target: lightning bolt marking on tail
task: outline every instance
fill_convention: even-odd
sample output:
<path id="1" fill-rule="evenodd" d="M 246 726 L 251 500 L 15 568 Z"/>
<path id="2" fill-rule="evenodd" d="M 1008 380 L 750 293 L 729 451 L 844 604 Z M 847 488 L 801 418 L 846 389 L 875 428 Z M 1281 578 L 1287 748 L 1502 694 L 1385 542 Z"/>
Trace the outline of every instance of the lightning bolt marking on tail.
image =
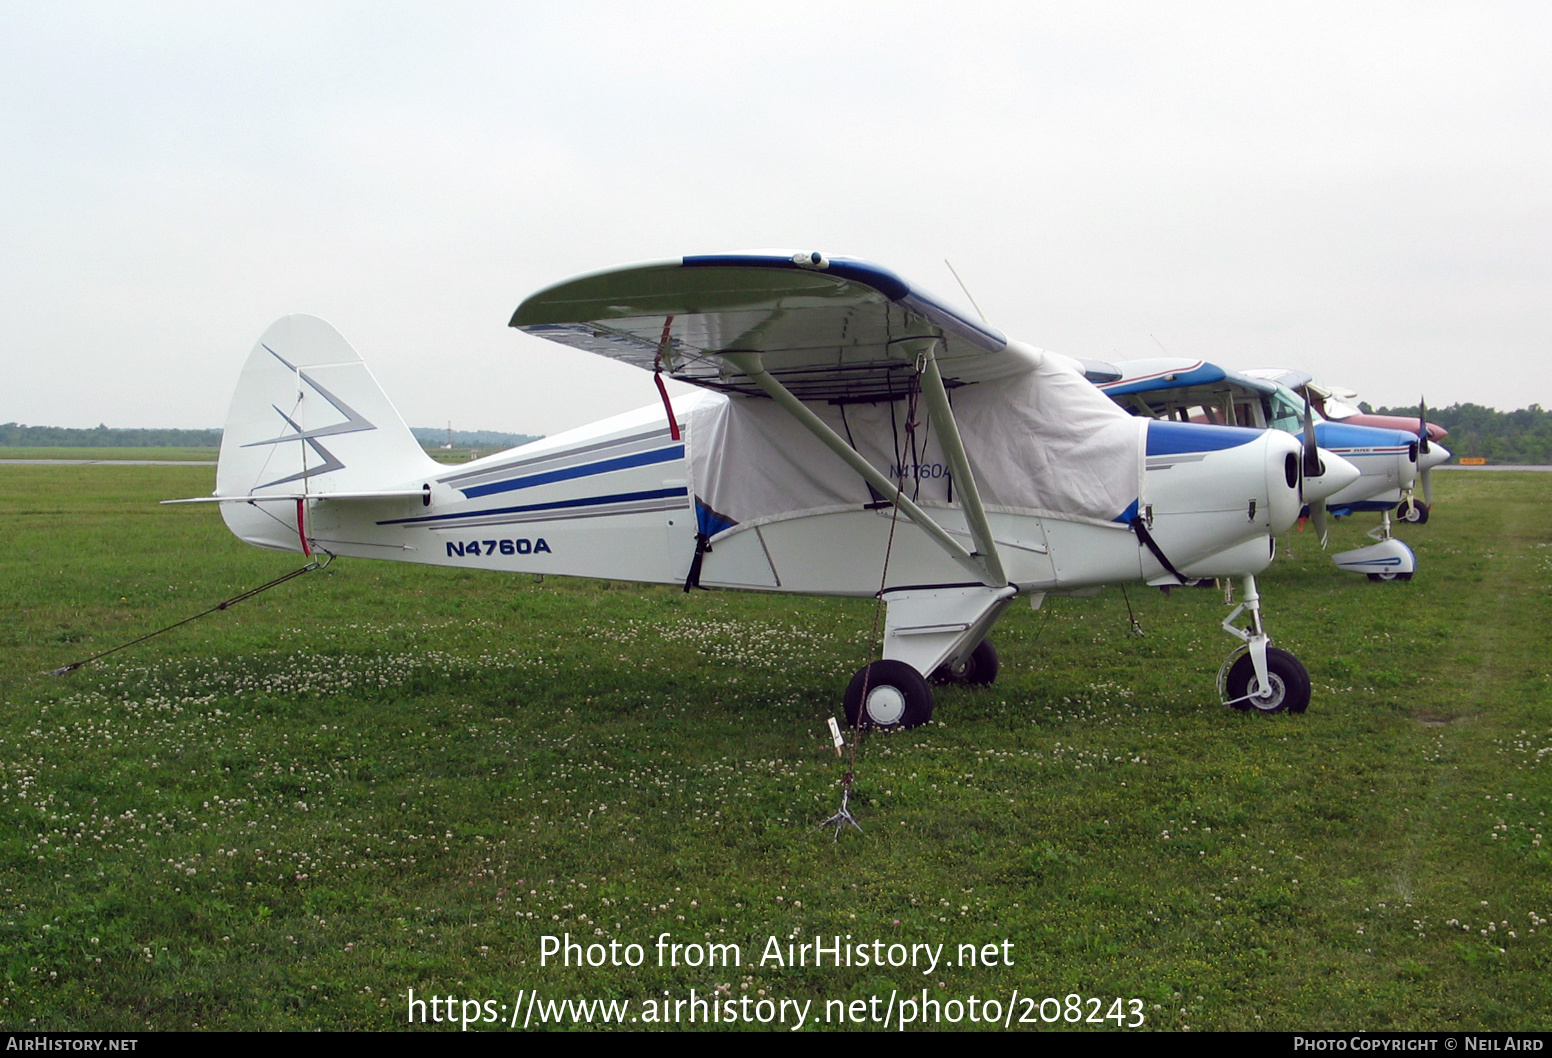
<path id="1" fill-rule="evenodd" d="M 318 442 L 317 438 L 374 430 L 376 426 L 342 400 L 265 344 L 264 349 L 326 400 L 333 407 L 347 418 L 345 422 L 312 430 L 306 430 L 276 405 L 271 406 L 294 432 L 269 439 L 243 444 L 244 448 L 292 442 L 303 442 L 321 457 L 323 462 L 320 466 L 295 473 L 254 487 L 259 489 L 344 469 L 345 464 Z"/>

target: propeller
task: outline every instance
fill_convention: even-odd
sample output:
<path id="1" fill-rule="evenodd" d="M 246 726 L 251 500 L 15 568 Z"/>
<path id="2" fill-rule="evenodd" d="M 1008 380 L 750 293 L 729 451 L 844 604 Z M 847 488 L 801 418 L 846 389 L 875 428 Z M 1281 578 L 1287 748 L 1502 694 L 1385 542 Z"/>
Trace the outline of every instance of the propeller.
<path id="1" fill-rule="evenodd" d="M 1418 450 L 1420 455 L 1427 455 L 1430 451 L 1430 444 L 1426 418 L 1427 412 L 1425 398 L 1420 398 L 1420 406 L 1418 439 Z M 1419 470 L 1418 477 L 1422 492 L 1425 505 L 1432 507 L 1431 472 L 1431 467 L 1426 467 Z"/>
<path id="2" fill-rule="evenodd" d="M 1313 421 L 1313 415 L 1310 400 L 1307 394 L 1304 399 L 1303 418 L 1303 439 L 1304 447 L 1302 467 L 1303 476 L 1318 477 L 1325 472 L 1319 456 Z"/>
<path id="3" fill-rule="evenodd" d="M 1325 473 L 1325 467 L 1320 459 L 1316 440 L 1310 399 L 1306 390 L 1304 397 L 1303 420 L 1303 453 L 1299 485 L 1300 500 L 1304 501 L 1304 480 L 1309 477 L 1319 477 Z M 1312 523 L 1315 528 L 1321 548 L 1325 550 L 1328 540 L 1327 513 L 1325 501 L 1321 499 L 1308 504 Z"/>

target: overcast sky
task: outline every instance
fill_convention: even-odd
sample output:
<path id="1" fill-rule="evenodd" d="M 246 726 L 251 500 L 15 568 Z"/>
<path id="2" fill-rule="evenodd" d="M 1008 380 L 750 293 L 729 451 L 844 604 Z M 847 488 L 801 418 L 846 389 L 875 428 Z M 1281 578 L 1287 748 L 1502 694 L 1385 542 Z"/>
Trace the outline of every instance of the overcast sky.
<path id="1" fill-rule="evenodd" d="M 874 259 L 951 301 L 964 300 L 942 260 L 950 258 L 995 326 L 1025 342 L 1077 356 L 1113 359 L 1172 353 L 1239 367 L 1298 366 L 1380 404 L 1478 402 L 1506 409 L 1552 401 L 1552 13 L 1548 4 L 712 3 L 394 4 L 0 3 L 0 249 L 0 421 L 69 426 L 220 426 L 246 352 L 274 317 L 307 311 L 331 320 L 363 355 L 411 425 L 548 433 L 656 400 L 649 375 L 514 332 L 505 323 L 524 295 L 574 273 L 639 260 L 757 247 L 792 247 Z"/>

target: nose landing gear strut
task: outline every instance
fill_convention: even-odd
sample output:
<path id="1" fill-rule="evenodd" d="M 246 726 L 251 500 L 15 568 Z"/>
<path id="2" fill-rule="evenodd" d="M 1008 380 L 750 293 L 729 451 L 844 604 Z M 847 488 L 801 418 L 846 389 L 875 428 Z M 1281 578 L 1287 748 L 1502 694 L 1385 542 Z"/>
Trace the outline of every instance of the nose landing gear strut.
<path id="1" fill-rule="evenodd" d="M 1307 709 L 1311 693 L 1310 677 L 1303 664 L 1291 653 L 1271 646 L 1262 624 L 1259 595 L 1254 575 L 1243 577 L 1243 600 L 1222 623 L 1224 630 L 1242 641 L 1226 660 L 1218 675 L 1218 687 L 1223 704 L 1245 711 L 1302 713 Z M 1241 627 L 1235 623 L 1242 614 L 1249 614 L 1249 626 Z"/>

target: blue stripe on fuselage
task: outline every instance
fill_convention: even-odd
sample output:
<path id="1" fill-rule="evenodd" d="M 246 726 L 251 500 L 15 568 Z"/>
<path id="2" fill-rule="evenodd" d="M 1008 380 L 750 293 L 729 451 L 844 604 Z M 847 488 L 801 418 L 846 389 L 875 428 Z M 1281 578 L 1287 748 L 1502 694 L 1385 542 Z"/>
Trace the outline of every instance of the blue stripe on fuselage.
<path id="1" fill-rule="evenodd" d="M 1215 451 L 1238 447 L 1255 440 L 1265 432 L 1258 429 L 1158 420 L 1148 420 L 1146 455 L 1156 456 Z"/>
<path id="2" fill-rule="evenodd" d="M 677 446 L 605 460 L 511 479 L 504 481 L 461 488 L 466 497 L 473 498 L 625 469 L 672 461 L 684 457 L 684 445 Z"/>
<path id="3" fill-rule="evenodd" d="M 688 488 L 677 487 L 574 499 L 526 505 L 379 521 L 378 525 L 413 524 L 432 523 L 494 515 L 535 512 L 549 510 L 562 510 L 629 502 L 688 496 Z"/>

